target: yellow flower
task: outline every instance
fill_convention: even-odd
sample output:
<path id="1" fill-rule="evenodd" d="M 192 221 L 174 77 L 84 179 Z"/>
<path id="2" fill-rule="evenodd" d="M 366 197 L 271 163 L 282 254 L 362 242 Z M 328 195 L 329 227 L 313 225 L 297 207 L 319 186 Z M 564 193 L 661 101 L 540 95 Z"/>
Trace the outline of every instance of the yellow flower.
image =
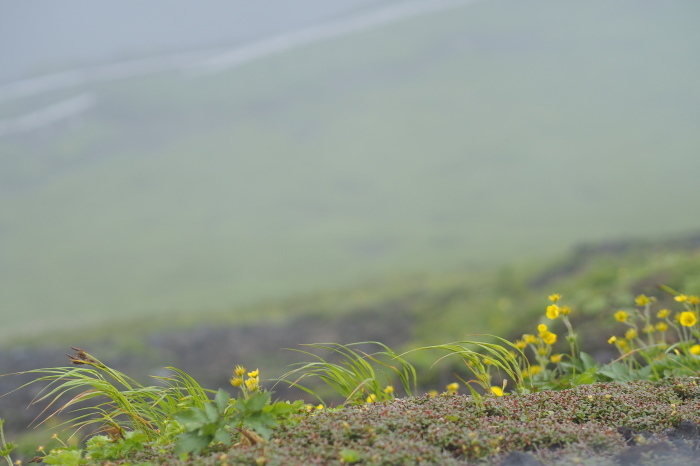
<path id="1" fill-rule="evenodd" d="M 550 357 L 550 361 L 555 364 L 561 362 L 562 360 L 563 355 L 561 354 L 555 354 Z"/>
<path id="2" fill-rule="evenodd" d="M 234 377 L 230 379 L 230 382 L 232 386 L 237 387 L 241 386 L 244 382 L 242 377 Z"/>
<path id="3" fill-rule="evenodd" d="M 674 297 L 674 299 L 675 301 L 680 302 L 685 302 L 689 299 L 688 298 L 687 296 L 683 294 L 680 294 Z"/>
<path id="4" fill-rule="evenodd" d="M 640 294 L 635 300 L 636 304 L 639 306 L 643 306 L 649 303 L 650 303 L 650 298 L 643 294 Z"/>
<path id="5" fill-rule="evenodd" d="M 525 349 L 527 347 L 527 343 L 525 341 L 521 340 L 517 340 L 514 344 L 515 347 L 521 350 Z M 534 339 L 534 336 L 533 337 Z"/>
<path id="6" fill-rule="evenodd" d="M 324 405 L 322 404 L 320 404 L 316 406 L 317 411 L 318 410 L 320 410 L 324 409 Z"/>
<path id="7" fill-rule="evenodd" d="M 557 318 L 559 316 L 560 312 L 560 307 L 555 304 L 553 304 L 546 307 L 546 315 L 549 319 L 553 320 Z"/>
<path id="8" fill-rule="evenodd" d="M 695 305 L 699 303 L 700 303 L 700 297 L 695 295 L 691 296 L 688 296 L 688 303 Z"/>
<path id="9" fill-rule="evenodd" d="M 433 390 L 428 391 L 428 396 L 432 397 L 436 397 L 438 395 L 438 391 L 433 389 Z"/>
<path id="10" fill-rule="evenodd" d="M 548 329 L 547 325 L 545 324 L 539 324 L 537 328 L 540 333 L 541 334 L 547 331 Z"/>
<path id="11" fill-rule="evenodd" d="M 697 345 L 693 345 L 690 349 L 690 353 L 694 355 L 700 355 L 700 345 L 696 344 Z"/>
<path id="12" fill-rule="evenodd" d="M 250 378 L 246 380 L 245 379 L 245 384 L 248 389 L 248 390 L 253 391 L 257 390 L 259 387 L 259 382 L 258 378 Z"/>
<path id="13" fill-rule="evenodd" d="M 557 340 L 557 335 L 551 332 L 547 331 L 541 337 L 545 344 L 549 345 L 553 345 Z"/>
<path id="14" fill-rule="evenodd" d="M 648 324 L 643 328 L 643 332 L 647 334 L 653 333 L 655 330 L 655 329 L 654 325 L 650 324 Z"/>
<path id="15" fill-rule="evenodd" d="M 496 386 L 492 386 L 491 389 L 492 393 L 499 397 L 503 396 L 503 389 L 500 387 Z"/>
<path id="16" fill-rule="evenodd" d="M 366 399 L 366 403 L 372 403 L 376 402 L 377 398 L 376 394 L 372 393 Z"/>
<path id="17" fill-rule="evenodd" d="M 570 314 L 571 310 L 569 306 L 562 306 L 560 309 L 561 314 L 566 316 Z"/>
<path id="18" fill-rule="evenodd" d="M 616 346 L 622 350 L 626 350 L 629 348 L 629 344 L 627 340 L 621 338 L 616 340 Z"/>
<path id="19" fill-rule="evenodd" d="M 544 356 L 547 354 L 548 350 L 546 347 L 539 347 L 537 350 L 538 355 L 543 356 Z"/>
<path id="20" fill-rule="evenodd" d="M 541 372 L 542 371 L 542 367 L 538 365 L 531 365 L 528 371 L 527 369 L 523 375 L 526 377 L 533 376 Z"/>
<path id="21" fill-rule="evenodd" d="M 662 319 L 667 318 L 670 314 L 670 310 L 668 309 L 662 309 L 658 311 L 657 316 L 658 318 Z"/>
<path id="22" fill-rule="evenodd" d="M 686 327 L 690 327 L 694 326 L 697 322 L 697 318 L 694 312 L 692 312 L 687 311 L 681 313 L 678 320 L 681 325 Z"/>
<path id="23" fill-rule="evenodd" d="M 611 336 L 608 340 L 608 344 L 613 344 L 617 341 L 617 337 L 615 336 Z"/>
<path id="24" fill-rule="evenodd" d="M 556 303 L 561 299 L 561 295 L 556 293 L 555 294 L 549 295 L 548 299 L 554 303 Z"/>
<path id="25" fill-rule="evenodd" d="M 524 342 L 528 344 L 532 344 L 536 343 L 536 338 L 534 335 L 530 334 L 524 334 L 523 337 Z"/>
<path id="26" fill-rule="evenodd" d="M 637 330 L 634 328 L 630 328 L 632 329 L 627 330 L 625 334 L 625 338 L 628 340 L 633 340 L 633 339 L 637 338 L 638 334 Z"/>
<path id="27" fill-rule="evenodd" d="M 614 317 L 617 321 L 622 322 L 626 322 L 629 316 L 628 313 L 622 310 L 620 310 L 614 314 Z"/>
<path id="28" fill-rule="evenodd" d="M 386 387 L 385 387 L 383 391 L 384 393 L 388 394 L 392 394 L 394 391 L 394 387 L 390 385 Z"/>
<path id="29" fill-rule="evenodd" d="M 656 324 L 656 328 L 659 332 L 663 332 L 667 331 L 668 327 L 668 325 L 664 322 L 660 322 Z"/>
<path id="30" fill-rule="evenodd" d="M 258 377 L 259 373 L 259 370 L 257 369 L 253 371 L 248 373 L 248 377 L 252 377 L 253 378 Z"/>
<path id="31" fill-rule="evenodd" d="M 235 368 L 234 373 L 235 375 L 240 376 L 244 375 L 246 371 L 246 370 L 243 366 L 239 365 L 238 364 Z"/>
<path id="32" fill-rule="evenodd" d="M 459 387 L 459 384 L 455 382 L 451 383 L 446 386 L 447 391 L 448 391 L 451 393 L 456 393 Z"/>

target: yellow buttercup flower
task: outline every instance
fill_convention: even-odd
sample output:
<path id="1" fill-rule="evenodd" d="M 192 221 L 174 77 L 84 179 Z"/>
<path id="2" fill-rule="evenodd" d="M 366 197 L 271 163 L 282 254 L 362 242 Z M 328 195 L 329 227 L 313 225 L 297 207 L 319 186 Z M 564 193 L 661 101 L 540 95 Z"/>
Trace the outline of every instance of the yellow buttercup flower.
<path id="1" fill-rule="evenodd" d="M 656 324 L 656 329 L 660 332 L 664 332 L 668 330 L 668 325 L 664 322 L 660 322 Z"/>
<path id="2" fill-rule="evenodd" d="M 253 391 L 257 390 L 259 387 L 259 382 L 258 378 L 250 378 L 246 380 L 245 379 L 245 384 L 248 390 Z"/>
<path id="3" fill-rule="evenodd" d="M 548 299 L 554 303 L 556 303 L 561 299 L 561 295 L 556 293 L 553 294 L 548 296 Z"/>
<path id="4" fill-rule="evenodd" d="M 560 309 L 561 314 L 566 316 L 570 314 L 571 310 L 569 306 L 562 306 Z"/>
<path id="5" fill-rule="evenodd" d="M 608 339 L 608 343 L 610 344 L 614 344 L 617 340 L 617 337 L 616 336 L 612 336 Z"/>
<path id="6" fill-rule="evenodd" d="M 683 294 L 680 294 L 674 297 L 674 299 L 675 301 L 680 302 L 685 302 L 689 299 L 688 298 L 687 296 Z"/>
<path id="7" fill-rule="evenodd" d="M 617 321 L 621 322 L 625 322 L 627 321 L 629 317 L 628 313 L 622 310 L 620 310 L 614 314 L 614 317 Z"/>
<path id="8" fill-rule="evenodd" d="M 524 334 L 523 337 L 524 342 L 528 344 L 532 344 L 536 343 L 536 338 L 534 335 L 530 334 Z"/>
<path id="9" fill-rule="evenodd" d="M 627 340 L 621 338 L 616 340 L 616 346 L 622 350 L 626 350 L 629 349 L 629 344 Z"/>
<path id="10" fill-rule="evenodd" d="M 366 403 L 372 403 L 376 402 L 377 398 L 376 394 L 372 393 L 366 399 Z"/>
<path id="11" fill-rule="evenodd" d="M 459 388 L 459 384 L 455 382 L 454 382 L 447 385 L 446 388 L 450 393 L 456 393 Z"/>
<path id="12" fill-rule="evenodd" d="M 695 305 L 699 303 L 700 303 L 700 297 L 695 295 L 691 296 L 688 296 L 688 303 Z"/>
<path id="13" fill-rule="evenodd" d="M 557 335 L 551 332 L 547 331 L 541 337 L 544 342 L 548 345 L 553 345 L 557 340 Z"/>
<path id="14" fill-rule="evenodd" d="M 696 355 L 700 355 L 700 345 L 696 344 L 697 345 L 693 345 L 689 350 L 691 354 Z"/>
<path id="15" fill-rule="evenodd" d="M 640 294 L 635 300 L 636 304 L 639 306 L 643 306 L 650 303 L 651 302 L 650 298 L 644 295 L 645 294 Z"/>
<path id="16" fill-rule="evenodd" d="M 662 309 L 658 311 L 657 316 L 658 318 L 662 319 L 667 318 L 670 314 L 670 310 L 668 309 Z"/>
<path id="17" fill-rule="evenodd" d="M 384 393 L 388 394 L 392 394 L 394 391 L 394 387 L 390 385 L 386 387 L 385 387 L 383 391 Z"/>
<path id="18" fill-rule="evenodd" d="M 541 356 L 545 356 L 547 354 L 548 350 L 546 347 L 539 347 L 537 350 L 537 354 Z"/>
<path id="19" fill-rule="evenodd" d="M 438 395 L 438 391 L 433 389 L 434 390 L 429 390 L 427 394 L 431 397 L 436 397 Z"/>
<path id="20" fill-rule="evenodd" d="M 244 382 L 242 377 L 234 377 L 230 379 L 231 386 L 238 387 L 242 385 L 243 385 Z"/>
<path id="21" fill-rule="evenodd" d="M 560 312 L 560 307 L 555 304 L 553 304 L 546 307 L 546 315 L 549 319 L 553 320 L 557 318 L 559 316 Z"/>
<path id="22" fill-rule="evenodd" d="M 694 326 L 697 322 L 697 318 L 694 312 L 692 312 L 686 311 L 681 313 L 678 319 L 678 321 L 681 325 L 686 327 L 690 327 Z"/>
<path id="23" fill-rule="evenodd" d="M 563 355 L 561 354 L 555 354 L 550 357 L 550 361 L 555 364 L 561 362 L 562 360 Z"/>
<path id="24" fill-rule="evenodd" d="M 655 329 L 654 325 L 650 324 L 648 324 L 643 328 L 643 332 L 647 334 L 653 333 L 655 330 Z"/>
<path id="25" fill-rule="evenodd" d="M 258 377 L 259 373 L 259 370 L 257 369 L 253 371 L 248 373 L 248 377 L 252 377 L 253 378 Z"/>
<path id="26" fill-rule="evenodd" d="M 491 389 L 492 393 L 499 397 L 503 396 L 504 394 L 503 389 L 500 387 L 496 386 L 492 386 Z"/>
<path id="27" fill-rule="evenodd" d="M 625 338 L 628 340 L 632 340 L 636 338 L 637 338 L 638 334 L 637 330 L 633 328 L 630 329 L 625 332 Z"/>
<path id="28" fill-rule="evenodd" d="M 243 366 L 239 365 L 238 364 L 235 368 L 234 373 L 235 375 L 240 376 L 244 375 L 246 371 L 246 370 Z"/>
<path id="29" fill-rule="evenodd" d="M 541 334 L 547 331 L 548 329 L 547 325 L 545 324 L 539 324 L 537 328 L 540 333 Z"/>
<path id="30" fill-rule="evenodd" d="M 521 350 L 525 349 L 527 347 L 527 343 L 523 340 L 517 340 L 514 344 L 515 347 Z M 533 337 L 534 339 L 534 336 Z"/>
<path id="31" fill-rule="evenodd" d="M 542 372 L 542 367 L 538 365 L 534 365 L 530 366 L 529 370 L 524 371 L 523 375 L 524 377 L 528 377 L 533 376 L 541 372 Z"/>

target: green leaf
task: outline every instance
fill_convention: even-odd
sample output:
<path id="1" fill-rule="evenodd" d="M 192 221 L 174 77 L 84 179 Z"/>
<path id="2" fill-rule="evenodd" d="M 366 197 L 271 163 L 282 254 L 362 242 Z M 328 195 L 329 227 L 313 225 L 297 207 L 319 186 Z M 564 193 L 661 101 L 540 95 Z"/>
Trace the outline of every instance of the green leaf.
<path id="1" fill-rule="evenodd" d="M 216 442 L 220 442 L 228 447 L 231 443 L 231 435 L 224 429 L 226 428 L 220 427 L 222 428 L 218 429 L 214 437 L 213 441 Z"/>
<path id="2" fill-rule="evenodd" d="M 206 414 L 202 409 L 198 408 L 190 408 L 183 411 L 178 412 L 173 416 L 175 420 L 182 424 L 185 430 L 193 430 L 199 428 L 199 426 L 208 422 L 209 420 Z"/>
<path id="3" fill-rule="evenodd" d="M 228 404 L 230 398 L 229 394 L 220 388 L 215 397 L 215 404 L 218 409 L 219 413 L 223 414 Z"/>
<path id="4" fill-rule="evenodd" d="M 211 443 L 211 437 L 201 436 L 194 432 L 186 432 L 179 436 L 173 453 L 177 455 L 192 453 L 199 453 Z"/>
<path id="5" fill-rule="evenodd" d="M 590 384 L 594 383 L 598 381 L 596 374 L 598 372 L 596 367 L 589 367 L 589 368 L 572 379 L 572 385 L 583 385 Z"/>
<path id="6" fill-rule="evenodd" d="M 206 414 L 207 420 L 210 423 L 214 423 L 218 420 L 220 416 L 216 406 L 214 403 L 208 403 L 204 405 L 204 409 Z"/>
<path id="7" fill-rule="evenodd" d="M 596 365 L 595 361 L 591 356 L 584 352 L 580 352 L 579 356 L 583 364 L 583 366 L 584 370 L 588 370 L 589 368 L 596 367 Z"/>
<path id="8" fill-rule="evenodd" d="M 5 448 L 1 449 L 0 452 L 0 456 L 9 456 L 12 451 L 17 447 L 17 444 L 10 442 L 5 443 Z"/>
<path id="9" fill-rule="evenodd" d="M 269 403 L 270 399 L 270 392 L 258 392 L 251 396 L 245 403 L 245 410 L 253 412 L 260 411 Z"/>
<path id="10" fill-rule="evenodd" d="M 355 450 L 349 449 L 345 449 L 340 452 L 340 460 L 344 463 L 348 463 L 352 464 L 361 461 L 361 457 L 360 453 Z"/>
<path id="11" fill-rule="evenodd" d="M 62 450 L 58 451 L 53 451 L 48 455 L 43 458 L 43 462 L 50 465 L 73 466 L 79 466 L 87 464 L 87 460 L 82 458 L 82 450 Z"/>

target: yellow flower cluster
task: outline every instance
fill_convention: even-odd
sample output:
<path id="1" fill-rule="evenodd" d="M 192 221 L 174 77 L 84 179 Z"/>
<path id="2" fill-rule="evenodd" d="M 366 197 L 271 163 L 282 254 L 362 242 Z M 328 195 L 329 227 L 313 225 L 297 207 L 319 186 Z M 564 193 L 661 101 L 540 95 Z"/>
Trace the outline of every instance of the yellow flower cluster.
<path id="1" fill-rule="evenodd" d="M 607 342 L 617 346 L 623 354 L 636 349 L 641 349 L 645 351 L 653 351 L 644 348 L 656 348 L 662 350 L 668 347 L 667 339 L 679 341 L 689 354 L 695 354 L 691 349 L 698 345 L 692 345 L 700 339 L 700 328 L 698 328 L 698 303 L 700 303 L 700 297 L 694 295 L 676 294 L 673 300 L 684 305 L 685 309 L 672 316 L 672 311 L 666 308 L 661 309 L 656 312 L 657 322 L 652 322 L 651 305 L 657 301 L 655 297 L 650 297 L 643 294 L 636 297 L 635 302 L 642 310 L 636 309 L 631 313 L 624 310 L 617 311 L 614 315 L 614 319 L 629 326 L 623 337 L 612 336 Z M 677 336 L 667 336 L 667 332 L 673 327 Z M 640 332 L 644 334 L 644 338 L 640 337 Z M 697 353 L 700 354 L 700 346 Z"/>
<path id="2" fill-rule="evenodd" d="M 560 365 L 553 369 L 548 369 L 548 365 L 553 364 L 557 365 L 562 362 L 564 355 L 559 353 L 552 354 L 553 346 L 558 342 L 558 335 L 551 330 L 547 324 L 541 323 L 537 328 L 537 334 L 523 334 L 521 339 L 515 341 L 514 345 L 517 350 L 523 351 L 529 347 L 533 353 L 537 364 L 530 365 L 522 370 L 522 374 L 524 378 L 532 377 L 543 372 L 547 374 L 553 373 L 561 369 Z M 562 295 L 557 292 L 548 296 L 548 298 L 551 303 L 545 307 L 545 316 L 550 320 L 561 320 L 566 327 L 567 331 L 566 339 L 571 346 L 571 355 L 575 354 L 576 341 L 577 339 L 570 321 L 569 316 L 571 312 L 571 308 L 561 304 Z"/>
<path id="3" fill-rule="evenodd" d="M 244 393 L 257 391 L 260 387 L 259 382 L 259 369 L 249 372 L 241 365 L 237 365 L 234 370 L 234 375 L 229 381 L 233 387 L 239 387 L 244 390 Z M 244 377 L 247 371 L 247 378 Z"/>

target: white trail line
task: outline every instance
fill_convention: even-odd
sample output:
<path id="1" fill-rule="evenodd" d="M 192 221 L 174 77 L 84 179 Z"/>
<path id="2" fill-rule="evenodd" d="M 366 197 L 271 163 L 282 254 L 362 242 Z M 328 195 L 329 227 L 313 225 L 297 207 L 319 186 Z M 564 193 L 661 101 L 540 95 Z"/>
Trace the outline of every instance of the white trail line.
<path id="1" fill-rule="evenodd" d="M 346 19 L 300 30 L 292 33 L 278 35 L 246 46 L 242 46 L 230 51 L 192 65 L 192 71 L 193 75 L 213 73 L 234 67 L 277 53 L 301 46 L 395 22 L 428 13 L 465 6 L 482 0 L 415 0 L 399 5 L 385 8 L 356 18 Z"/>
<path id="2" fill-rule="evenodd" d="M 239 66 L 264 57 L 315 42 L 357 32 L 424 14 L 463 7 L 484 0 L 414 0 L 377 10 L 358 17 L 340 20 L 317 26 L 310 27 L 289 33 L 281 34 L 255 42 L 229 48 L 221 48 L 192 52 L 166 55 L 73 70 L 12 82 L 0 85 L 0 101 L 24 97 L 54 90 L 80 86 L 92 82 L 115 80 L 146 75 L 171 70 L 180 70 L 193 77 L 214 73 Z"/>

